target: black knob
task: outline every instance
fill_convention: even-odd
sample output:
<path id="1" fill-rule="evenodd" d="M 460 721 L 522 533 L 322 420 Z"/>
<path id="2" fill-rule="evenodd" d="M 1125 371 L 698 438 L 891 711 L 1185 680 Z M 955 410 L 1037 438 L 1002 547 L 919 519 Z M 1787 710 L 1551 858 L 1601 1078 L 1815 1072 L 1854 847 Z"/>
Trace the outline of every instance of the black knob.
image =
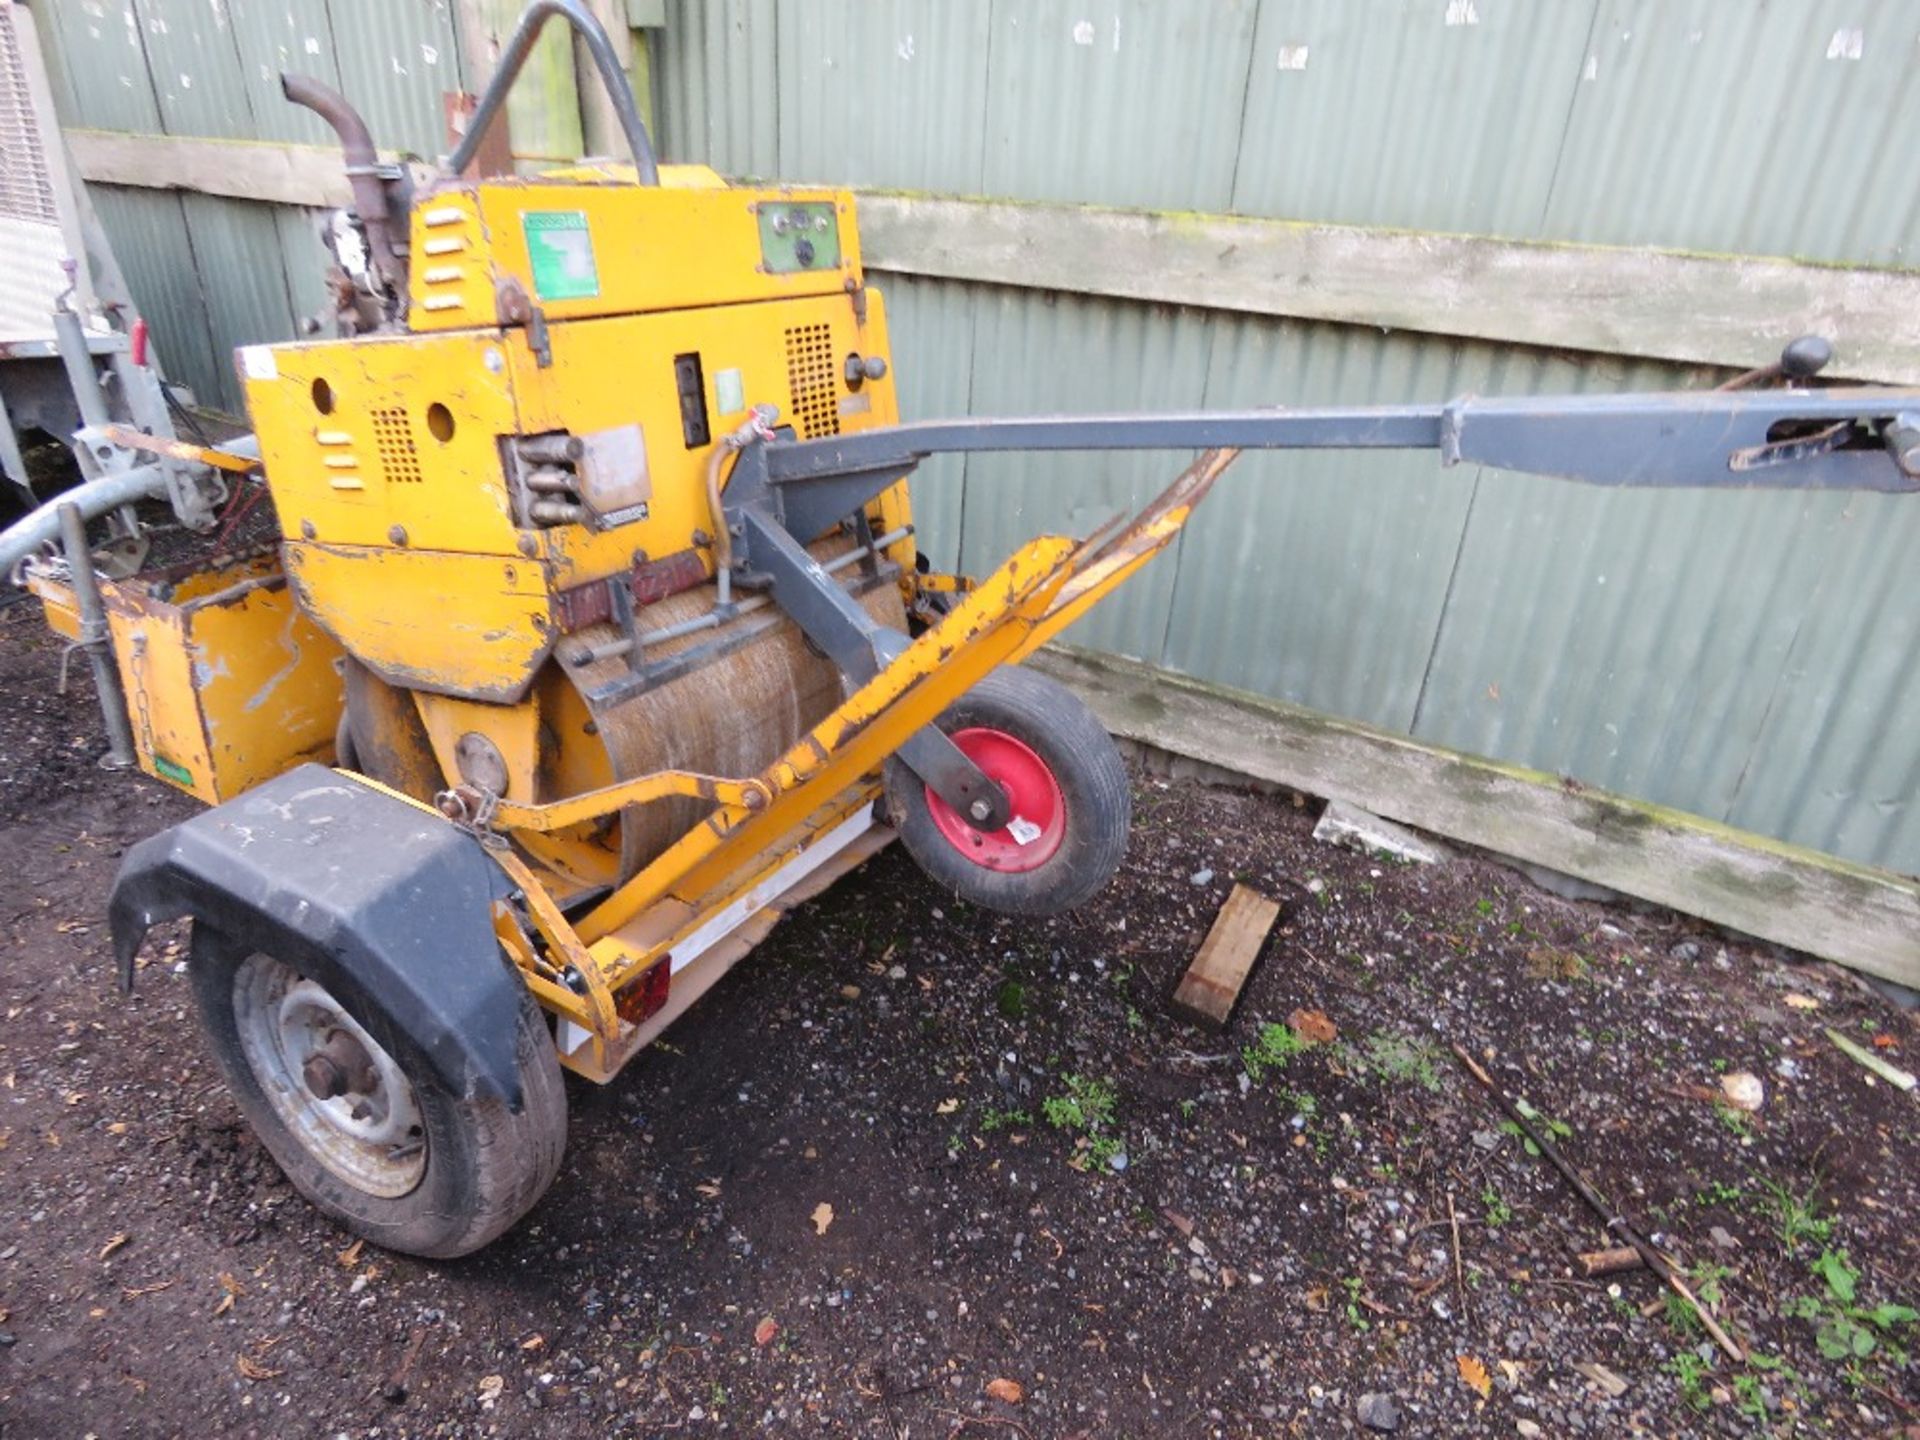
<path id="1" fill-rule="evenodd" d="M 795 241 L 793 252 L 796 259 L 802 267 L 812 266 L 816 253 L 815 248 L 810 239 L 803 237 Z"/>
<path id="2" fill-rule="evenodd" d="M 1780 365 L 1782 375 L 1791 380 L 1805 380 L 1811 378 L 1830 363 L 1833 357 L 1833 344 L 1825 337 L 1816 334 L 1799 337 L 1789 343 L 1782 351 Z"/>

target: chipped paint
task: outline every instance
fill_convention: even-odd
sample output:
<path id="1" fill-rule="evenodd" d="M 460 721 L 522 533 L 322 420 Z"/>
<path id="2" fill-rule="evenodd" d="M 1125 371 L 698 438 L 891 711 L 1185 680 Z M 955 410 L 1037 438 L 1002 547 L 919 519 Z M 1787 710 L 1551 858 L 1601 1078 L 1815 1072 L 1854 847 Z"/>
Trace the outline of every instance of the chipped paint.
<path id="1" fill-rule="evenodd" d="M 1842 28 L 1836 30 L 1830 40 L 1825 53 L 1827 60 L 1860 61 L 1864 52 L 1864 31 L 1860 28 Z"/>
<path id="2" fill-rule="evenodd" d="M 281 633 L 282 646 L 288 656 L 285 664 L 271 675 L 242 705 L 243 712 L 251 714 L 267 704 L 288 680 L 292 678 L 301 668 L 303 653 L 296 634 L 295 616 L 291 611 Z"/>

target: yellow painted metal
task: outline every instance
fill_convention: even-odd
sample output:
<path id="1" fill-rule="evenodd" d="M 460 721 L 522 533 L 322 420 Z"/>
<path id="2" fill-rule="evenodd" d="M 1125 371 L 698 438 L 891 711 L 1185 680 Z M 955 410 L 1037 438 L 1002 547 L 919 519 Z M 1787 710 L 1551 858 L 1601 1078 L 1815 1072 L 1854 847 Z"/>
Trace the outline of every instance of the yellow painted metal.
<path id="1" fill-rule="evenodd" d="M 618 184 L 614 170 L 590 170 L 593 181 L 572 180 L 551 174 L 529 179 L 504 177 L 443 186 L 417 202 L 412 212 L 411 327 L 418 332 L 456 330 L 495 323 L 500 287 L 511 283 L 543 310 L 547 323 L 840 293 L 863 282 L 852 199 L 844 190 Z M 838 264 L 787 273 L 770 273 L 761 261 L 760 203 L 830 203 L 839 217 Z M 584 255 L 591 255 L 591 279 L 558 291 L 545 286 L 529 255 L 528 217 L 579 217 Z"/>
<path id="2" fill-rule="evenodd" d="M 863 311 L 837 289 L 823 295 L 553 323 L 545 352 L 536 354 L 523 328 L 375 337 L 270 347 L 246 353 L 247 391 L 300 600 L 342 645 L 390 684 L 505 703 L 521 700 L 547 655 L 556 629 L 554 595 L 629 569 L 637 555 L 666 556 L 689 550 L 711 525 L 703 489 L 711 445 L 687 446 L 673 373 L 676 355 L 701 356 L 713 441 L 744 422 L 750 405 L 770 402 L 805 438 L 896 423 L 897 397 L 891 376 L 850 389 L 842 371 L 846 354 L 888 355 L 884 302 L 869 293 Z M 535 528 L 516 516 L 501 446 L 513 437 L 563 431 L 587 437 L 638 424 L 652 490 L 646 516 L 602 531 L 578 523 Z M 883 534 L 910 525 L 910 500 L 903 480 L 870 507 Z M 916 549 L 910 535 L 889 547 L 888 557 L 910 574 Z M 418 618 L 436 613 L 461 630 L 458 643 Z M 710 199 L 710 192 L 682 190 L 669 196 L 678 203 Z M 416 227 L 427 228 L 432 205 L 416 208 Z"/>
<path id="3" fill-rule="evenodd" d="M 764 809 L 773 796 L 770 788 L 758 778 L 731 779 L 675 770 L 667 770 L 580 794 L 560 801 L 534 805 L 502 800 L 494 809 L 494 823 L 504 830 L 549 833 L 617 812 L 624 807 L 669 797 L 697 798 L 751 810 Z"/>
<path id="4" fill-rule="evenodd" d="M 102 435 L 110 442 L 123 448 L 158 454 L 172 459 L 204 465 L 234 473 L 251 473 L 263 468 L 261 459 L 166 437 L 154 436 L 125 425 L 114 424 L 103 427 Z"/>
<path id="5" fill-rule="evenodd" d="M 49 629 L 72 643 L 78 643 L 81 635 L 81 624 L 76 601 L 71 587 L 63 581 L 30 569 L 26 573 L 26 587 L 41 600 L 43 618 Z"/>
<path id="6" fill-rule="evenodd" d="M 334 665 L 341 651 L 295 604 L 273 555 L 231 559 L 169 583 L 138 578 L 100 583 L 141 769 L 211 804 L 224 801 L 304 760 L 330 761 L 341 704 L 341 682 Z M 62 633 L 67 617 L 76 616 L 70 589 L 62 580 L 39 574 L 30 580 L 54 628 Z"/>
<path id="7" fill-rule="evenodd" d="M 1063 586 L 1045 615 L 1033 626 L 1026 640 L 1012 653 L 1011 660 L 1017 663 L 1068 627 L 1150 561 L 1177 537 L 1196 507 L 1240 453 L 1236 448 L 1206 451 L 1126 527 L 1106 540 L 1082 548 L 1073 578 Z"/>
<path id="8" fill-rule="evenodd" d="M 746 405 L 771 402 L 804 438 L 897 423 L 897 398 L 891 377 L 849 393 L 840 372 L 841 358 L 852 352 L 887 354 L 883 312 L 871 304 L 863 327 L 844 295 L 769 304 L 751 304 L 581 322 L 553 327 L 551 363 L 543 367 L 522 343 L 509 347 L 508 362 L 524 433 L 566 429 L 582 435 L 638 422 L 644 437 L 653 493 L 646 519 L 598 534 L 577 524 L 530 532 L 552 569 L 554 587 L 567 588 L 626 568 L 637 547 L 651 556 L 671 555 L 694 545 L 694 533 L 711 527 L 703 492 L 710 447 L 686 448 L 673 378 L 673 356 L 698 353 L 707 378 L 711 430 L 715 440 L 747 420 Z M 738 408 L 721 409 L 715 379 L 725 371 L 737 372 Z M 889 490 L 884 513 L 906 515 L 905 483 Z"/>
<path id="9" fill-rule="evenodd" d="M 936 572 L 922 575 L 917 578 L 916 585 L 920 591 L 930 594 L 964 594 L 974 588 L 975 582 L 972 577 L 956 574 L 945 574 Z"/>
<path id="10" fill-rule="evenodd" d="M 493 856 L 519 888 L 535 931 L 548 946 L 548 957 L 540 957 L 523 947 L 509 946 L 524 975 L 543 986 L 563 990 L 567 998 L 559 1002 L 563 1012 L 587 1029 L 594 1039 L 595 1051 L 604 1068 L 608 1046 L 617 1039 L 621 1025 L 607 979 L 595 957 L 588 951 L 532 871 L 508 849 L 499 846 Z M 553 957 L 557 955 L 563 967 L 557 973 Z M 577 992 L 565 982 L 574 980 L 581 988 Z M 500 917 L 496 911 L 496 934 L 500 929 Z"/>
<path id="11" fill-rule="evenodd" d="M 499 438 L 519 430 L 504 352 L 516 339 L 489 332 L 439 336 L 398 335 L 293 344 L 243 351 L 248 408 L 257 433 L 283 535 L 332 545 L 519 557 L 518 537 L 499 453 Z M 435 404 L 444 408 L 448 425 L 444 440 L 431 429 Z"/>
<path id="12" fill-rule="evenodd" d="M 288 575 L 302 606 L 348 651 L 390 683 L 415 690 L 510 702 L 523 695 L 554 641 L 547 579 L 538 563 L 514 558 L 289 541 L 282 546 Z"/>
<path id="13" fill-rule="evenodd" d="M 533 704 L 501 705 L 416 691 L 414 698 L 441 771 L 451 785 L 463 778 L 459 754 L 461 738 L 471 735 L 482 738 L 498 752 L 505 782 L 493 787 L 495 794 L 529 803 L 536 794 L 535 774 L 539 763 L 539 712 Z"/>

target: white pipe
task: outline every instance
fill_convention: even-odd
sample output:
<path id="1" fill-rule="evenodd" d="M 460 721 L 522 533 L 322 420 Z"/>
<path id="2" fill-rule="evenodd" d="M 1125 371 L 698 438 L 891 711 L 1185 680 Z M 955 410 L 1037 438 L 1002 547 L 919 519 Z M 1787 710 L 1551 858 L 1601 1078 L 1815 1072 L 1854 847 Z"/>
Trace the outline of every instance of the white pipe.
<path id="1" fill-rule="evenodd" d="M 19 562 L 60 534 L 59 508 L 64 504 L 76 504 L 83 519 L 93 519 L 126 504 L 152 496 L 164 495 L 168 486 L 159 465 L 144 465 L 113 475 L 79 484 L 45 503 L 0 533 L 0 575 L 10 576 Z"/>

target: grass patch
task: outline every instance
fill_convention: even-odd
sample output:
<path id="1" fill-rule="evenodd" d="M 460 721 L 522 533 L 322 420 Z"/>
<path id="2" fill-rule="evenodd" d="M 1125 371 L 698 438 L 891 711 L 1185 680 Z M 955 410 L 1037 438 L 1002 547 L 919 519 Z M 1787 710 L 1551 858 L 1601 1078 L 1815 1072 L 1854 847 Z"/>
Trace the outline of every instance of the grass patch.
<path id="1" fill-rule="evenodd" d="M 1241 1056 L 1246 1074 L 1253 1083 L 1259 1084 L 1268 1072 L 1284 1069 L 1293 1058 L 1311 1047 L 1287 1025 L 1267 1021 L 1260 1026 L 1252 1042 L 1242 1048 Z"/>
<path id="2" fill-rule="evenodd" d="M 1441 1088 L 1438 1064 L 1440 1053 L 1438 1047 L 1429 1042 L 1408 1039 L 1376 1031 L 1365 1038 L 1364 1067 L 1380 1078 L 1396 1084 L 1416 1084 L 1430 1093 L 1438 1093 Z"/>

